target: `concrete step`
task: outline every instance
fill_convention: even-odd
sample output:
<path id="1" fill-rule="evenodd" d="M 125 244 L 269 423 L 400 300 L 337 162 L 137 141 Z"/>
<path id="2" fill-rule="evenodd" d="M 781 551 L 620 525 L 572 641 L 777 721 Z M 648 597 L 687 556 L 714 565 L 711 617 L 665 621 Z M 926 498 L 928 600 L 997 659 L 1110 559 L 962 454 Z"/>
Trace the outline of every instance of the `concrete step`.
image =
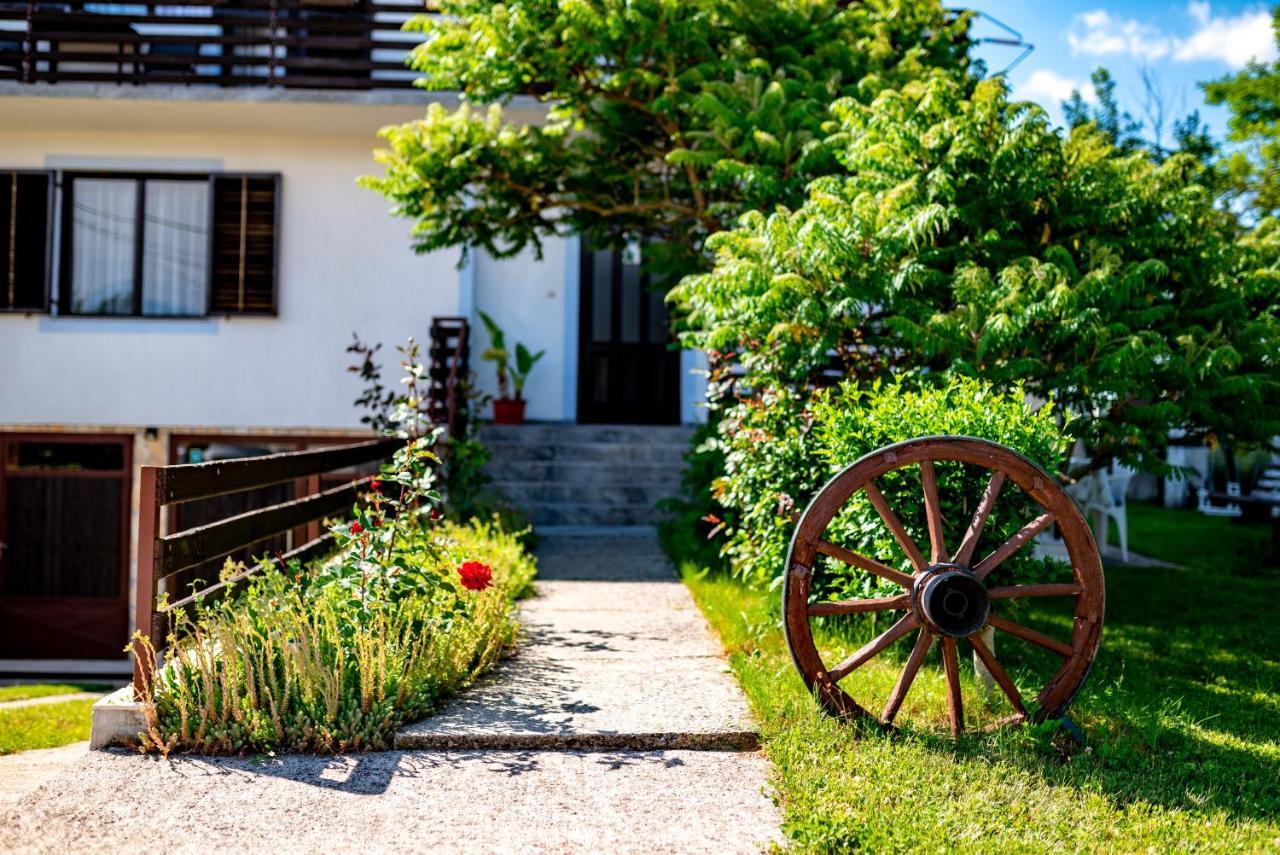
<path id="1" fill-rule="evenodd" d="M 529 503 L 517 506 L 529 515 L 532 522 L 537 526 L 653 526 L 666 516 L 656 506 L 640 504 L 603 504 L 594 503 Z"/>
<path id="2" fill-rule="evenodd" d="M 493 460 L 514 462 L 519 461 L 600 463 L 626 465 L 636 464 L 679 467 L 683 465 L 683 456 L 688 446 L 675 444 L 619 443 L 598 443 L 560 444 L 549 441 L 545 443 L 488 443 Z"/>
<path id="3" fill-rule="evenodd" d="M 586 425 L 556 422 L 534 423 L 519 425 L 484 425 L 480 432 L 481 440 L 490 445 L 507 444 L 630 444 L 639 443 L 687 446 L 697 427 L 690 425 L 653 426 L 643 425 Z"/>
<path id="4" fill-rule="evenodd" d="M 490 486 L 517 506 L 526 507 L 537 504 L 592 504 L 653 506 L 659 501 L 674 494 L 678 488 L 678 483 L 662 485 L 620 484 L 571 484 L 542 481 L 495 481 Z"/>
<path id="5" fill-rule="evenodd" d="M 536 461 L 494 457 L 485 470 L 496 481 L 547 481 L 566 484 L 631 484 L 654 485 L 679 484 L 683 465 L 635 463 L 596 463 L 577 461 Z"/>

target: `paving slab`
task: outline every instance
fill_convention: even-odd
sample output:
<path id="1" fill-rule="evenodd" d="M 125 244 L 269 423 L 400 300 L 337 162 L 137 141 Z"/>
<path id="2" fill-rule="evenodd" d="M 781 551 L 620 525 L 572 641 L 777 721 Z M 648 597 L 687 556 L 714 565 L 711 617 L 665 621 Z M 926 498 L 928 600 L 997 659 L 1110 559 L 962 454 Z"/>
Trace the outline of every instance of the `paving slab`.
<path id="1" fill-rule="evenodd" d="M 396 749 L 478 749 L 579 748 L 649 750 L 661 748 L 751 750 L 759 743 L 742 692 L 729 672 L 719 644 L 650 532 L 626 537 L 556 537 L 543 542 L 538 549 L 540 579 L 537 595 L 520 606 L 520 620 L 524 635 L 516 653 L 483 680 L 430 717 L 400 729 L 395 740 Z M 593 566 L 589 575 L 580 572 L 585 561 Z"/>
<path id="2" fill-rule="evenodd" d="M 777 810 L 763 787 L 768 763 L 759 753 L 678 751 L 636 752 L 386 752 L 334 758 L 309 756 L 240 759 L 154 758 L 113 750 L 90 753 L 15 804 L 0 804 L 0 851 L 11 853 L 65 853 L 69 851 L 206 853 L 453 852 L 544 853 L 752 853 L 780 842 Z"/>
<path id="3" fill-rule="evenodd" d="M 86 756 L 89 750 L 89 741 L 81 741 L 54 748 L 29 750 L 13 754 L 0 756 L 0 804 L 15 802 L 57 775 L 67 767 Z"/>

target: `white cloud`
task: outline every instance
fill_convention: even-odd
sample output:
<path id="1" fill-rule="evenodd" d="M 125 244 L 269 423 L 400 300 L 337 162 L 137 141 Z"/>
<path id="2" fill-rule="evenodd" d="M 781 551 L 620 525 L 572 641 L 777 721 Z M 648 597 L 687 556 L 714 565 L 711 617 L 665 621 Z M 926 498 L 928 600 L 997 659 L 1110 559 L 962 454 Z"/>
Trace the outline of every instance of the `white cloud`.
<path id="1" fill-rule="evenodd" d="M 1277 54 L 1271 23 L 1271 14 L 1264 8 L 1243 12 L 1233 17 L 1212 17 L 1209 3 L 1193 1 L 1187 9 L 1198 27 L 1189 37 L 1179 40 L 1174 56 L 1177 61 L 1193 61 L 1218 60 L 1233 68 L 1240 68 L 1252 59 L 1267 61 L 1275 59 Z"/>
<path id="2" fill-rule="evenodd" d="M 1118 55 L 1127 55 L 1146 61 L 1159 59 L 1169 54 L 1172 46 L 1171 40 L 1156 27 L 1131 19 L 1117 19 L 1104 9 L 1097 9 L 1076 15 L 1074 21 L 1075 28 L 1066 35 L 1073 53 L 1097 56 Z"/>
<path id="3" fill-rule="evenodd" d="M 1187 14 L 1195 26 L 1187 36 L 1170 35 L 1159 27 L 1133 19 L 1118 18 L 1101 8 L 1077 14 L 1067 38 L 1073 54 L 1095 56 L 1125 56 L 1144 62 L 1150 62 L 1167 57 L 1179 62 L 1218 61 L 1232 68 L 1242 67 L 1253 57 L 1267 62 L 1277 56 L 1269 11 L 1264 7 L 1244 11 L 1234 16 L 1214 17 L 1209 0 L 1191 0 L 1187 7 Z"/>
<path id="4" fill-rule="evenodd" d="M 1042 68 L 1033 71 L 1027 79 L 1017 87 L 1012 96 L 1017 100 L 1031 100 L 1057 107 L 1060 102 L 1068 100 L 1073 90 L 1079 90 L 1087 102 L 1094 99 L 1093 91 L 1086 81 L 1078 80 L 1062 75 L 1050 69 Z"/>

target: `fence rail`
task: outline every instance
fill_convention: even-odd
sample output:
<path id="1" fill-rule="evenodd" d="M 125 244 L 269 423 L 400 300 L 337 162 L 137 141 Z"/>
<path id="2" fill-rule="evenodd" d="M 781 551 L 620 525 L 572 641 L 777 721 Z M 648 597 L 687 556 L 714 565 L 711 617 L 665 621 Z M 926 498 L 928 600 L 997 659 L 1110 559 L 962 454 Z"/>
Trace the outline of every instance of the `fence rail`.
<path id="1" fill-rule="evenodd" d="M 420 34 L 402 32 L 402 25 L 414 15 L 428 12 L 422 0 L 168 0 L 164 3 L 121 4 L 55 0 L 0 1 L 0 79 L 27 83 L 88 82 L 127 84 L 202 84 L 224 87 L 269 86 L 335 89 L 401 88 L 411 86 L 415 75 L 404 66 L 405 54 L 423 39 Z"/>
<path id="2" fill-rule="evenodd" d="M 373 477 L 357 477 L 341 485 L 322 490 L 321 476 L 389 458 L 402 443 L 400 439 L 381 439 L 335 447 L 205 463 L 141 467 L 136 586 L 135 626 L 157 653 L 162 649 L 171 612 L 198 601 L 215 598 L 259 569 L 254 565 L 238 575 L 209 584 L 171 602 L 161 602 L 162 589 L 185 570 L 287 532 L 306 533 L 294 539 L 306 541 L 280 556 L 280 560 L 313 558 L 329 548 L 329 537 L 320 533 L 320 521 L 351 506 Z M 163 508 L 181 503 L 216 497 L 294 481 L 297 498 L 174 533 L 162 534 Z M 134 687 L 139 691 L 150 682 L 152 661 L 138 641 L 134 646 Z"/>

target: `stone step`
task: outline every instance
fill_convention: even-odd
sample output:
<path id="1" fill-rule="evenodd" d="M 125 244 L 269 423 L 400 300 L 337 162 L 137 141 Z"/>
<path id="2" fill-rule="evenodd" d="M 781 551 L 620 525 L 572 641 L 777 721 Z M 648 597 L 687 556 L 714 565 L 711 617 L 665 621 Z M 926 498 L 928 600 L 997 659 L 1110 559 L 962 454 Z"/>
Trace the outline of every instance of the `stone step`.
<path id="1" fill-rule="evenodd" d="M 497 482 L 519 481 L 524 482 L 542 481 L 568 484 L 679 485 L 683 467 L 669 464 L 625 463 L 593 463 L 577 461 L 538 461 L 495 458 L 486 467 L 487 474 Z"/>
<path id="2" fill-rule="evenodd" d="M 635 425 L 585 425 L 557 422 L 518 425 L 484 425 L 480 432 L 481 439 L 488 445 L 509 444 L 643 444 L 687 447 L 696 429 L 693 425 L 657 426 Z"/>
<path id="3" fill-rule="evenodd" d="M 488 444 L 493 461 L 583 462 L 626 465 L 635 464 L 680 467 L 684 465 L 683 457 L 687 447 L 683 445 L 624 444 L 618 443 L 563 444 L 547 443 L 524 443 Z"/>
<path id="4" fill-rule="evenodd" d="M 521 510 L 528 514 L 535 526 L 652 526 L 663 520 L 666 514 L 653 505 L 635 504 L 617 505 L 594 503 L 530 503 L 517 505 Z"/>
<path id="5" fill-rule="evenodd" d="M 518 506 L 526 507 L 536 504 L 577 504 L 634 505 L 652 506 L 675 493 L 677 485 L 570 484 L 532 481 L 495 481 L 490 485 L 493 489 Z"/>

